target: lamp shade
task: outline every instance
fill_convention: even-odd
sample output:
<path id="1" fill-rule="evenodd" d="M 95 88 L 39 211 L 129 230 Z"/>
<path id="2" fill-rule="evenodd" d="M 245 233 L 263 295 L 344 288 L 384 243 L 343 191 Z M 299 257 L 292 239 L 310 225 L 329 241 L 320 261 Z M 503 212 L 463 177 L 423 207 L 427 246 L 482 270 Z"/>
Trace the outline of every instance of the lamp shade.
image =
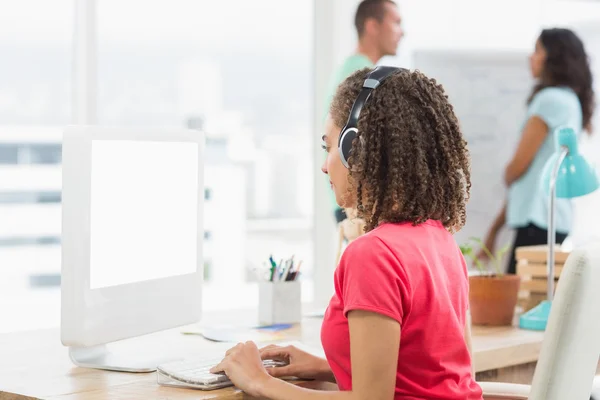
<path id="1" fill-rule="evenodd" d="M 582 196 L 591 193 L 600 187 L 600 183 L 594 169 L 578 151 L 576 134 L 572 128 L 564 127 L 557 130 L 558 151 L 550 157 L 544 168 L 543 181 L 544 186 L 548 192 L 553 168 L 559 157 L 562 149 L 567 148 L 568 153 L 560 165 L 556 182 L 556 197 L 561 198 L 572 198 Z"/>

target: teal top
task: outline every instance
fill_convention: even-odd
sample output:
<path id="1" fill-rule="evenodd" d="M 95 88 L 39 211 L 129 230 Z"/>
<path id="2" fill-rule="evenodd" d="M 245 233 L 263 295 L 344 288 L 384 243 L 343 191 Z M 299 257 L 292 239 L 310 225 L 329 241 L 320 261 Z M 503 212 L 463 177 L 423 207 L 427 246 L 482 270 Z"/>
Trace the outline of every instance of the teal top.
<path id="1" fill-rule="evenodd" d="M 345 60 L 335 72 L 329 84 L 323 117 L 323 120 L 327 116 L 331 102 L 339 85 L 349 76 L 353 73 L 364 68 L 372 68 L 374 65 L 369 58 L 361 54 L 354 54 L 345 59 Z"/>
<path id="2" fill-rule="evenodd" d="M 369 58 L 361 54 L 355 54 L 348 57 L 341 65 L 334 74 L 330 82 L 327 94 L 324 113 L 322 117 L 324 121 L 330 109 L 331 102 L 339 85 L 349 76 L 353 73 L 364 68 L 372 68 L 374 65 Z M 338 207 L 333 190 L 331 190 L 330 197 L 333 210 L 337 209 Z M 328 180 L 327 183 L 329 185 Z"/>
<path id="3" fill-rule="evenodd" d="M 548 229 L 548 214 L 549 200 L 547 192 L 542 183 L 542 175 L 546 162 L 557 149 L 555 130 L 561 126 L 569 126 L 579 135 L 582 129 L 582 109 L 577 96 L 570 88 L 560 87 L 549 87 L 543 89 L 535 95 L 527 110 L 526 121 L 531 117 L 536 116 L 543 120 L 548 127 L 548 135 L 536 154 L 526 173 L 511 185 L 508 192 L 507 211 L 507 224 L 513 228 L 526 227 L 530 222 L 543 229 Z M 555 206 L 555 223 L 556 231 L 563 233 L 569 233 L 572 222 L 572 208 L 570 199 L 556 199 Z"/>

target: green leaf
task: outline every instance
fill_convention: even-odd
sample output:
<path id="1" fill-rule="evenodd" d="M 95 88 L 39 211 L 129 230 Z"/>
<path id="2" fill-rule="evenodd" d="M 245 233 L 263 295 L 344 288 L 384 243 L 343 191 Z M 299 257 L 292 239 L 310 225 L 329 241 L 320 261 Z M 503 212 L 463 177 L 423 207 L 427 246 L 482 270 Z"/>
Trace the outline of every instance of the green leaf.
<path id="1" fill-rule="evenodd" d="M 468 255 L 472 253 L 473 252 L 473 248 L 469 245 L 468 244 L 464 244 L 459 246 L 460 249 L 462 254 L 464 255 Z"/>
<path id="2" fill-rule="evenodd" d="M 489 257 L 490 261 L 494 261 L 495 259 L 494 255 L 493 255 L 482 240 L 476 237 L 472 237 L 469 239 L 477 243 L 486 254 Z"/>
<path id="3" fill-rule="evenodd" d="M 509 251 L 510 247 L 510 243 L 504 246 L 496 252 L 496 256 L 497 258 L 501 258 Z"/>
<path id="4" fill-rule="evenodd" d="M 472 258 L 477 268 L 481 273 L 485 272 L 485 267 L 482 263 L 477 257 L 474 257 Z"/>
<path id="5" fill-rule="evenodd" d="M 511 246 L 510 243 L 508 243 L 500 249 L 496 251 L 496 263 L 495 261 L 497 273 L 499 275 L 503 275 L 502 266 L 502 262 L 506 253 L 508 252 Z"/>
<path id="6" fill-rule="evenodd" d="M 469 257 L 475 265 L 479 272 L 484 272 L 486 267 L 482 264 L 481 260 L 478 259 L 474 253 L 474 249 L 469 243 L 461 245 L 459 247 L 464 257 Z"/>

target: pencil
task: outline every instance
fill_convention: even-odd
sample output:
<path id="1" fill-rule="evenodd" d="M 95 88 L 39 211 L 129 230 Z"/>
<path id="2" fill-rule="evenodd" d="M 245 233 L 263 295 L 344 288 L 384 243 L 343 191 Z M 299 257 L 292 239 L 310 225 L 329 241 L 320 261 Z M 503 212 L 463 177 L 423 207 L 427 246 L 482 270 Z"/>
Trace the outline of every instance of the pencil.
<path id="1" fill-rule="evenodd" d="M 300 260 L 296 269 L 294 272 L 294 276 L 293 278 L 294 280 L 298 277 L 301 265 L 302 265 L 303 260 Z"/>

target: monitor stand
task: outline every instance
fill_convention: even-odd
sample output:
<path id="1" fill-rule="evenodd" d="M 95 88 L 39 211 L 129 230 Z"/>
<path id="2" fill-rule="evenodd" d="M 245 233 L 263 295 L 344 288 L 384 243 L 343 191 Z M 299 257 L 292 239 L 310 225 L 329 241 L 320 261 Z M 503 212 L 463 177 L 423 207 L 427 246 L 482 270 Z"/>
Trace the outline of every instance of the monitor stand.
<path id="1" fill-rule="evenodd" d="M 148 357 L 142 352 L 137 351 L 135 355 L 128 352 L 111 352 L 107 345 L 100 345 L 89 347 L 69 347 L 69 355 L 74 364 L 81 367 L 126 372 L 134 372 L 143 373 L 156 371 L 157 365 L 174 360 L 174 358 Z"/>

